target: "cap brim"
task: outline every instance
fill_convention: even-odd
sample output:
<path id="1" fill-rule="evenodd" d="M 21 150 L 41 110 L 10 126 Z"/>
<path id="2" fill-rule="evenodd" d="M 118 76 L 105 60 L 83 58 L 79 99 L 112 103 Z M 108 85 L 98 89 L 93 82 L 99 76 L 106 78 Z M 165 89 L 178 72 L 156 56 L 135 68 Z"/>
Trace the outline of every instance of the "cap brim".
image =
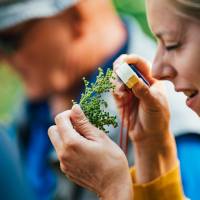
<path id="1" fill-rule="evenodd" d="M 65 9 L 66 9 L 72 6 L 76 3 L 77 3 L 77 0 L 33 0 L 29 1 L 24 1 L 12 3 L 0 3 L 0 31 L 10 28 L 20 23 L 27 21 L 31 19 L 45 17 L 49 17 L 54 15 Z"/>

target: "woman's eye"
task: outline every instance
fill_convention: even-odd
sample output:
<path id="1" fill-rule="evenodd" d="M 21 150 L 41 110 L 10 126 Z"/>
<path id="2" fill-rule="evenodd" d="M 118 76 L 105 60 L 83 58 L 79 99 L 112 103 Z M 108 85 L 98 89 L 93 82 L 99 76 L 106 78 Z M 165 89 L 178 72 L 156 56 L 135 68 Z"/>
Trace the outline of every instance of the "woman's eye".
<path id="1" fill-rule="evenodd" d="M 171 51 L 176 49 L 181 46 L 180 45 L 179 43 L 171 45 L 165 47 L 167 51 Z"/>

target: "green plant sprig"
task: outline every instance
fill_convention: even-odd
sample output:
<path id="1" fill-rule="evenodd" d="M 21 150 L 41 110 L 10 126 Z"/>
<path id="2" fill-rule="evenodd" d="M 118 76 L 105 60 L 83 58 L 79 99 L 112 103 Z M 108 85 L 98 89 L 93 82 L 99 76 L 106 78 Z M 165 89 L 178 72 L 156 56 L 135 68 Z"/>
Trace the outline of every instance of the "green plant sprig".
<path id="1" fill-rule="evenodd" d="M 111 116 L 109 112 L 106 111 L 107 106 L 108 108 L 108 103 L 102 98 L 102 94 L 109 92 L 114 90 L 115 86 L 113 84 L 111 80 L 114 79 L 113 72 L 111 69 L 108 69 L 105 75 L 102 69 L 103 68 L 98 68 L 99 73 L 97 77 L 96 78 L 96 82 L 90 84 L 84 77 L 83 79 L 85 87 L 85 91 L 81 94 L 81 98 L 79 103 L 83 111 L 90 122 L 98 128 L 108 133 L 108 130 L 105 128 L 111 125 L 115 128 L 116 127 L 118 126 L 116 116 Z M 72 102 L 75 103 L 77 102 Z"/>

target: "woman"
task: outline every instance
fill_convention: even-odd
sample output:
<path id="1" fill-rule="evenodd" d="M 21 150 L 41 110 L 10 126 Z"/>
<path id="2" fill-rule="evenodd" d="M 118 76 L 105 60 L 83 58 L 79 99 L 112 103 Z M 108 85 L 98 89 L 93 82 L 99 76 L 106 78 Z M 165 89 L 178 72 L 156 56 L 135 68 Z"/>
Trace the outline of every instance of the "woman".
<path id="1" fill-rule="evenodd" d="M 154 60 L 152 74 L 151 74 L 148 62 L 141 58 L 135 55 L 122 55 L 114 64 L 115 70 L 119 62 L 125 61 L 134 65 L 141 71 L 151 84 L 149 88 L 140 81 L 132 88 L 133 94 L 128 93 L 121 83 L 116 83 L 117 87 L 114 95 L 120 111 L 121 105 L 125 102 L 126 107 L 132 111 L 129 115 L 124 117 L 130 122 L 129 135 L 134 146 L 135 162 L 135 169 L 131 170 L 131 177 L 130 175 L 127 162 L 125 157 L 121 150 L 114 144 L 109 139 L 106 135 L 91 125 L 85 117 L 80 108 L 76 105 L 72 109 L 58 115 L 55 120 L 57 124 L 49 129 L 49 135 L 54 145 L 61 163 L 61 167 L 64 173 L 77 183 L 94 191 L 103 199 L 174 199 L 178 200 L 184 198 L 179 174 L 175 143 L 170 131 L 169 123 L 170 115 L 165 96 L 161 84 L 158 80 L 168 80 L 173 83 L 177 92 L 183 92 L 187 97 L 186 104 L 195 112 L 200 116 L 200 79 L 199 74 L 200 66 L 199 62 L 200 42 L 199 31 L 200 33 L 200 0 L 188 0 L 147 0 L 147 11 L 149 23 L 152 31 L 156 37 L 158 42 L 157 53 Z"/>

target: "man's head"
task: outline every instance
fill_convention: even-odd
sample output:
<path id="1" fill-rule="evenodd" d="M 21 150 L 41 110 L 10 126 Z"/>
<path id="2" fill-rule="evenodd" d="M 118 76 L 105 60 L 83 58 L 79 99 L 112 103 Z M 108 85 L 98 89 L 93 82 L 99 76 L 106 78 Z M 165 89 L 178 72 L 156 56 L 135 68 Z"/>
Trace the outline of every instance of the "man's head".
<path id="1" fill-rule="evenodd" d="M 106 48 L 101 52 L 100 38 L 104 30 L 96 23 L 96 28 L 94 22 L 102 21 L 101 12 L 98 12 L 98 9 L 104 10 L 104 14 L 114 12 L 110 1 L 104 0 L 84 0 L 80 1 L 70 0 L 65 0 L 61 1 L 55 0 L 19 0 L 14 3 L 7 3 L 1 6 L 0 9 L 7 11 L 7 15 L 0 14 L 0 56 L 14 68 L 20 75 L 24 81 L 27 93 L 30 98 L 42 98 L 56 92 L 65 92 L 70 90 L 80 80 L 82 76 L 86 75 L 93 70 L 92 67 L 99 64 L 106 56 L 104 52 Z M 9 14 L 15 18 L 12 22 Z M 16 18 L 12 12 L 17 12 Z M 17 19 L 21 13 L 21 20 Z M 35 12 L 36 7 L 40 10 Z M 26 8 L 28 12 L 26 13 Z"/>
<path id="2" fill-rule="evenodd" d="M 63 67 L 66 63 L 63 54 L 67 54 L 69 36 L 70 32 L 66 29 L 70 29 L 70 23 L 67 22 L 68 16 L 76 2 L 75 0 L 65 0 L 61 1 L 57 0 L 41 0 L 43 1 L 35 0 L 21 0 L 11 1 L 7 0 L 0 2 L 0 50 L 1 58 L 7 62 L 19 73 L 23 80 L 28 94 L 30 98 L 38 98 L 49 95 L 54 86 L 53 80 L 58 76 L 63 73 Z M 60 78 L 56 82 L 57 85 L 63 85 L 63 83 L 59 83 L 59 81 L 66 81 L 66 79 Z"/>

